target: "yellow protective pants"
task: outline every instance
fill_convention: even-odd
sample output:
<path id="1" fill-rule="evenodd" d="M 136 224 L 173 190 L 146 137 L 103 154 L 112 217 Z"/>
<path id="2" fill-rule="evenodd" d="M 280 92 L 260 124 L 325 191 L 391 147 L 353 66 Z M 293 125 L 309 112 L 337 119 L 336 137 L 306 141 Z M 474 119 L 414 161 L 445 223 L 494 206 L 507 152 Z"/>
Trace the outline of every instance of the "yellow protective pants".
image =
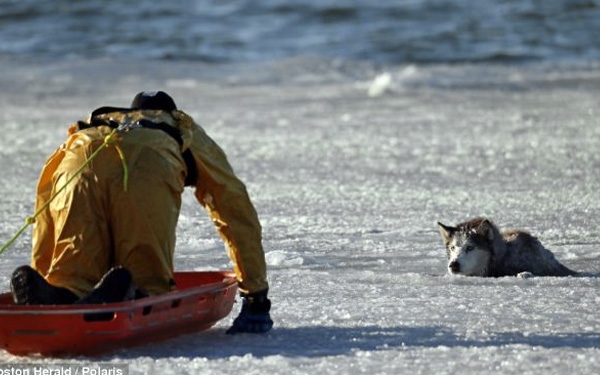
<path id="1" fill-rule="evenodd" d="M 175 235 L 186 171 L 179 146 L 175 140 L 163 131 L 148 129 L 135 129 L 118 135 L 115 144 L 100 151 L 90 164 L 67 185 L 38 217 L 33 230 L 32 266 L 53 285 L 67 288 L 81 297 L 89 293 L 104 274 L 113 266 L 121 265 L 131 270 L 136 285 L 151 295 L 160 294 L 174 289 L 173 276 L 173 257 L 175 246 Z M 66 143 L 51 155 L 43 169 L 38 183 L 36 211 L 43 206 L 103 142 L 112 129 L 106 126 L 99 126 L 72 133 Z M 128 180 L 124 181 L 125 172 L 116 145 L 122 151 L 129 175 Z"/>

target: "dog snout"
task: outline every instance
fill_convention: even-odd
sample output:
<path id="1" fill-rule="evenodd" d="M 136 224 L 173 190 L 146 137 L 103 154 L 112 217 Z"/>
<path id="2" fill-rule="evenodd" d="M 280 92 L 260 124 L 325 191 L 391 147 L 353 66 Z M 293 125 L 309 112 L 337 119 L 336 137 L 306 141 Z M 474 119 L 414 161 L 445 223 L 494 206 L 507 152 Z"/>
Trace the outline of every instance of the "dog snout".
<path id="1" fill-rule="evenodd" d="M 448 267 L 451 272 L 452 273 L 456 273 L 460 272 L 460 265 L 458 261 L 451 261 L 448 266 Z"/>

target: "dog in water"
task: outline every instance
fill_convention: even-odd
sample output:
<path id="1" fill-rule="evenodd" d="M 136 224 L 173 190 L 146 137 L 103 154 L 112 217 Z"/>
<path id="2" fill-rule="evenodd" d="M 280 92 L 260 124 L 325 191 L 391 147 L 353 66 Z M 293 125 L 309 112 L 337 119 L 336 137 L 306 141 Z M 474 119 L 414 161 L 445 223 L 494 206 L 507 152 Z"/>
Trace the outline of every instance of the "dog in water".
<path id="1" fill-rule="evenodd" d="M 448 260 L 448 273 L 458 275 L 488 277 L 517 276 L 521 277 L 540 276 L 574 276 L 578 274 L 557 261 L 553 254 L 542 245 L 539 240 L 527 232 L 516 230 L 501 231 L 491 221 L 485 218 L 476 218 L 453 226 L 448 226 L 438 222 L 439 229 L 445 246 Z"/>

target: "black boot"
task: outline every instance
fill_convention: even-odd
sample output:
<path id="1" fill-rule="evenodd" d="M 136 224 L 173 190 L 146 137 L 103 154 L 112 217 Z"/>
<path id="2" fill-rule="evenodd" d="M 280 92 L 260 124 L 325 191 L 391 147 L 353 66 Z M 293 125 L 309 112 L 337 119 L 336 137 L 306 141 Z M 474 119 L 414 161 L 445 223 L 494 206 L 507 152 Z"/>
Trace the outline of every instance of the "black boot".
<path id="1" fill-rule="evenodd" d="M 71 304 L 79 298 L 66 288 L 56 287 L 50 284 L 35 270 L 29 266 L 21 266 L 16 269 L 12 275 L 10 284 L 14 302 L 21 305 L 50 305 Z"/>
<path id="2" fill-rule="evenodd" d="M 133 300 L 136 294 L 135 287 L 131 273 L 126 268 L 120 267 L 114 267 L 107 272 L 88 295 L 75 302 L 77 304 L 97 304 L 123 302 Z"/>

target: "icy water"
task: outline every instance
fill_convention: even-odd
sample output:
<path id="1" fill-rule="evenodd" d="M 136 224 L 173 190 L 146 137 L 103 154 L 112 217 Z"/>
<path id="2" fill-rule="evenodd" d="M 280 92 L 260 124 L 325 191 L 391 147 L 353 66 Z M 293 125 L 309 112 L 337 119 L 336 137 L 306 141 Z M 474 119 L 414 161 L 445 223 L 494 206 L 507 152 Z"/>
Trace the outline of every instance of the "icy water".
<path id="1" fill-rule="evenodd" d="M 48 58 L 126 58 L 228 62 L 249 62 L 279 59 L 299 55 L 314 55 L 381 62 L 516 61 L 581 58 L 596 59 L 600 57 L 600 3 L 596 0 L 525 0 L 519 1 L 497 0 L 402 0 L 396 1 L 272 0 L 260 1 L 238 0 L 188 0 L 166 1 L 138 0 L 1 0 L 0 5 L 0 53 L 7 55 L 31 55 Z"/>
<path id="2" fill-rule="evenodd" d="M 0 0 L 0 172 L 0 241 L 8 240 L 32 212 L 37 176 L 46 157 L 64 140 L 67 126 L 101 105 L 127 106 L 136 92 L 147 89 L 165 89 L 225 149 L 236 172 L 246 183 L 263 224 L 275 328 L 265 336 L 230 336 L 223 334 L 240 307 L 209 331 L 92 358 L 16 357 L 0 350 L 0 364 L 124 364 L 131 374 L 591 374 L 600 373 L 600 277 L 575 278 L 489 279 L 446 276 L 445 255 L 435 222 L 454 223 L 485 214 L 503 228 L 522 228 L 534 233 L 567 267 L 600 275 L 600 63 L 598 59 L 598 3 L 594 1 L 428 1 L 370 2 L 264 1 L 181 1 L 171 2 L 63 1 L 41 2 Z M 177 270 L 230 268 L 223 245 L 206 215 L 187 190 L 178 229 Z M 31 241 L 29 231 L 0 257 L 0 283 L 5 291 L 13 268 L 28 262 Z"/>
<path id="3" fill-rule="evenodd" d="M 599 372 L 600 320 L 598 313 L 600 278 L 483 279 L 446 276 L 444 254 L 435 221 L 454 223 L 476 215 L 487 215 L 504 228 L 526 228 L 538 236 L 568 267 L 597 274 L 600 269 L 600 193 L 599 65 L 470 66 L 391 66 L 383 73 L 362 64 L 298 59 L 253 68 L 158 62 L 143 65 L 102 62 L 10 65 L 10 73 L 0 73 L 0 85 L 11 88 L 0 93 L 0 121 L 5 131 L 0 151 L 2 239 L 12 235 L 32 210 L 36 177 L 46 156 L 63 138 L 67 124 L 101 104 L 127 105 L 132 94 L 143 88 L 166 88 L 228 152 L 232 165 L 247 184 L 264 226 L 264 242 L 269 267 L 275 329 L 266 336 L 228 336 L 223 333 L 238 310 L 207 332 L 93 358 L 56 359 L 22 358 L 0 352 L 2 363 L 65 363 L 79 365 L 104 362 L 129 365 L 130 374 L 263 374 L 380 374 L 401 373 L 478 374 L 485 372 L 503 374 L 590 374 Z M 206 216 L 188 191 L 179 227 L 177 269 L 222 269 L 230 266 L 222 245 Z M 0 284 L 8 287 L 8 276 L 15 267 L 28 261 L 30 240 L 27 235 L 1 256 Z M 110 74 L 110 81 L 97 78 Z"/>

